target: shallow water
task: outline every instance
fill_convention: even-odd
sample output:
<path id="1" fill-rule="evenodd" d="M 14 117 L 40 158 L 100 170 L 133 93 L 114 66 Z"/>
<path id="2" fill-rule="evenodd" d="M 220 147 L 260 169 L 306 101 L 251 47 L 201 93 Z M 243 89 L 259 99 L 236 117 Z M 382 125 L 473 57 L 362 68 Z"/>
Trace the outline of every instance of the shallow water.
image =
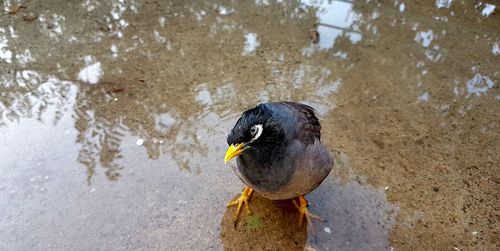
<path id="1" fill-rule="evenodd" d="M 424 4 L 411 1 L 257 1 L 253 2 L 225 1 L 113 1 L 107 2 L 88 0 L 75 3 L 64 1 L 26 1 L 18 13 L 0 15 L 0 216 L 0 250 L 93 250 L 146 249 L 151 250 L 196 249 L 303 249 L 308 246 L 318 250 L 471 250 L 492 250 L 500 248 L 499 227 L 500 140 L 499 135 L 500 19 L 498 2 L 430 1 Z M 298 215 L 290 202 L 272 202 L 256 196 L 252 202 L 253 216 L 245 216 L 235 229 L 231 220 L 234 209 L 224 207 L 244 186 L 222 160 L 226 147 L 226 135 L 242 111 L 260 102 L 275 100 L 299 101 L 316 107 L 323 126 L 322 140 L 336 156 L 336 167 L 319 188 L 308 196 L 311 211 L 327 221 L 314 223 L 314 230 L 296 226 Z M 318 43 L 311 43 L 309 35 L 316 28 L 320 35 Z M 13 11 L 18 2 L 3 1 L 3 9 Z"/>

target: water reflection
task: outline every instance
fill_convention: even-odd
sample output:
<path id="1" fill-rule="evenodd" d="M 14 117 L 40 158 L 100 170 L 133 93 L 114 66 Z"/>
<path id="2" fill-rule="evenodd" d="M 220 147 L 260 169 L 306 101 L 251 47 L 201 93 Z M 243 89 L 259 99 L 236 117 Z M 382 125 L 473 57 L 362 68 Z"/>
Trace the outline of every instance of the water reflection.
<path id="1" fill-rule="evenodd" d="M 316 10 L 316 15 L 318 22 L 318 31 L 320 35 L 319 44 L 319 49 L 323 50 L 332 48 L 334 45 L 337 38 L 342 35 L 346 37 L 354 44 L 361 40 L 362 36 L 357 23 L 360 19 L 360 15 L 352 9 L 353 4 L 349 1 L 328 1 L 301 1 L 301 4 L 306 8 L 310 7 Z M 305 49 L 304 53 L 310 55 L 314 47 Z"/>
<path id="2" fill-rule="evenodd" d="M 7 31 L 5 28 L 1 27 L 0 28 L 0 59 L 6 62 L 7 63 L 11 63 L 12 61 L 12 52 L 10 49 L 9 51 L 7 35 Z"/>
<path id="3" fill-rule="evenodd" d="M 492 50 L 492 52 L 495 56 L 500 55 L 500 47 L 499 43 L 494 43 Z"/>
<path id="4" fill-rule="evenodd" d="M 243 36 L 245 36 L 245 41 L 242 55 L 248 55 L 252 53 L 256 50 L 256 48 L 260 46 L 260 43 L 258 42 L 258 38 L 256 33 L 247 33 Z"/>
<path id="5" fill-rule="evenodd" d="M 429 47 L 434 38 L 434 34 L 432 30 L 428 30 L 430 31 L 425 31 L 417 32 L 415 39 L 416 42 L 421 43 L 422 46 L 426 48 Z"/>
<path id="6" fill-rule="evenodd" d="M 258 102 L 295 99 L 317 108 L 324 127 L 324 140 L 329 147 L 349 149 L 355 163 L 350 169 L 357 173 L 344 180 L 338 172 L 310 196 L 313 211 L 330 220 L 326 223 L 318 223 L 317 243 L 312 241 L 304 228 L 282 233 L 279 227 L 257 238 L 251 230 L 248 237 L 272 244 L 281 239 L 301 248 L 305 245 L 325 249 L 390 249 L 389 239 L 400 240 L 407 236 L 426 236 L 424 230 L 437 236 L 443 219 L 456 221 L 435 211 L 437 188 L 428 193 L 426 189 L 442 183 L 450 192 L 441 197 L 443 207 L 465 199 L 457 196 L 464 191 L 480 195 L 470 188 L 465 190 L 452 181 L 473 180 L 453 175 L 459 168 L 463 174 L 478 166 L 492 166 L 490 150 L 470 150 L 494 144 L 490 141 L 469 143 L 474 128 L 481 126 L 481 135 L 495 132 L 494 113 L 488 111 L 499 98 L 497 60 L 500 53 L 495 26 L 497 19 L 491 6 L 441 0 L 425 5 L 398 2 L 333 1 L 177 2 L 99 1 L 87 0 L 77 5 L 48 1 L 41 6 L 29 4 L 29 11 L 41 14 L 31 25 L 14 15 L 2 15 L 0 31 L 0 126 L 1 156 L 0 201 L 5 206 L 0 224 L 7 232 L 0 240 L 9 249 L 66 249 L 76 242 L 78 248 L 92 249 L 89 243 L 102 243 L 103 248 L 197 249 L 218 248 L 221 225 L 223 243 L 229 247 L 246 239 L 229 227 L 224 206 L 242 185 L 222 162 L 226 133 L 242 111 Z M 256 199 L 256 210 L 270 215 L 261 219 L 270 227 L 275 217 L 279 226 L 292 225 L 295 210 L 288 205 Z M 474 162 L 448 160 L 477 153 L 485 155 Z M 321 37 L 317 45 L 308 40 L 309 30 L 317 28 Z M 402 204 L 397 224 L 393 226 L 397 210 L 392 203 Z M 200 240 L 197 246 L 188 242 L 194 235 Z M 470 218 L 472 214 L 459 212 L 457 218 Z M 432 127 L 437 120 L 446 132 Z M 427 177 L 446 177 L 446 180 L 428 180 Z M 442 236 L 438 243 L 453 241 Z M 373 187 L 380 184 L 388 191 Z M 457 236 L 467 231 L 459 228 Z M 458 24 L 457 15 L 465 20 Z"/>
<path id="7" fill-rule="evenodd" d="M 436 2 L 435 3 L 437 8 L 450 8 L 451 5 L 453 0 L 436 0 Z"/>
<path id="8" fill-rule="evenodd" d="M 103 71 L 101 67 L 101 63 L 97 61 L 96 61 L 95 57 L 91 56 L 92 55 L 88 55 L 84 57 L 84 62 L 85 66 L 82 68 L 78 74 L 78 79 L 85 82 L 92 84 L 97 84 L 103 74 Z"/>
<path id="9" fill-rule="evenodd" d="M 129 80 L 120 74 L 137 71 L 134 64 L 118 64 L 112 60 L 116 58 L 133 62 L 137 54 L 133 53 L 140 44 L 147 44 L 152 48 L 158 48 L 148 40 L 135 35 L 119 43 L 113 42 L 106 46 L 109 56 L 83 56 L 83 67 L 76 69 L 58 64 L 58 72 L 67 77 L 74 73 L 77 79 L 93 85 L 86 86 L 76 82 L 70 84 L 79 86 L 74 103 L 74 123 L 78 131 L 76 142 L 81 146 L 77 160 L 87 168 L 87 181 L 91 182 L 97 168 L 101 167 L 108 178 L 112 180 L 118 179 L 125 166 L 121 163 L 124 139 L 129 134 L 137 135 L 135 143 L 140 142 L 139 147 L 144 147 L 150 159 L 158 159 L 163 152 L 171 155 L 181 169 L 196 172 L 200 172 L 201 168 L 192 162 L 193 155 L 199 158 L 206 156 L 206 138 L 201 138 L 202 132 L 207 126 L 218 127 L 213 121 L 220 121 L 220 114 L 228 114 L 226 104 L 242 95 L 241 90 L 235 87 L 237 78 L 234 71 L 225 76 L 225 84 L 215 80 L 227 70 L 225 65 L 213 65 L 201 70 L 198 68 L 194 69 L 205 82 L 187 91 L 178 73 L 192 73 L 188 69 L 198 61 L 204 60 L 181 43 L 174 46 L 181 48 L 166 56 L 179 55 L 184 56 L 185 60 L 165 69 L 163 65 L 149 64 L 144 66 L 162 71 L 161 77 L 153 76 L 140 76 Z M 313 89 L 317 83 L 321 86 L 316 95 L 301 101 L 314 105 L 323 115 L 333 107 L 331 96 L 341 82 L 333 79 L 332 71 L 322 69 L 317 71 L 312 68 L 293 64 L 275 65 L 273 71 L 285 74 L 275 76 L 287 80 L 282 76 L 299 76 L 294 82 L 297 87 Z M 241 109 L 260 100 L 285 99 L 297 94 L 283 92 L 287 85 L 276 85 L 271 89 L 262 93 L 258 87 L 244 93 L 254 97 L 239 105 Z M 104 19 L 112 35 L 116 23 L 121 31 L 128 26 L 128 21 L 121 21 L 127 8 L 119 3 L 111 6 L 110 18 L 105 14 Z M 259 45 L 257 33 L 245 33 L 246 41 L 240 48 L 244 56 L 253 53 Z M 142 30 L 142 35 L 153 31 L 156 42 L 163 44 L 167 39 L 162 34 L 169 33 L 151 26 L 149 30 Z M 89 38 L 100 40 L 106 38 L 100 27 L 96 33 L 92 33 L 87 37 L 74 37 L 71 41 L 85 41 Z M 216 39 L 225 39 L 233 36 L 234 31 L 225 31 L 214 35 Z M 283 53 L 270 55 L 268 62 L 272 62 L 279 57 L 284 62 Z M 194 13 L 202 13 L 197 6 L 186 7 L 187 11 Z M 169 21 L 164 17 L 159 19 L 161 28 Z M 203 22 L 214 22 L 217 27 L 220 20 L 209 18 Z M 149 58 L 157 60 L 157 55 L 141 52 Z M 174 83 L 165 85 L 164 79 L 176 79 Z M 306 81 L 303 77 L 309 78 L 317 74 L 321 76 Z M 97 11 L 97 9 L 85 5 L 89 11 Z M 109 70 L 103 70 L 112 63 L 113 67 Z M 219 72 L 218 76 L 211 76 L 211 72 Z M 198 107 L 192 105 L 193 101 L 199 103 Z M 276 41 L 273 45 L 280 46 L 280 41 Z M 156 90 L 151 96 L 150 87 Z M 227 7 L 227 13 L 235 8 Z M 208 47 L 217 48 L 215 43 Z M 159 101 L 162 105 L 152 105 Z M 118 46 L 127 48 L 122 51 Z M 263 82 L 254 87 L 263 86 Z M 303 44 L 296 43 L 297 48 Z M 282 27 L 287 24 L 276 24 Z M 66 27 L 63 22 L 60 27 Z M 268 93 L 274 93 L 271 98 Z M 176 37 L 182 40 L 186 38 Z"/>
<path id="10" fill-rule="evenodd" d="M 482 15 L 487 17 L 489 16 L 495 11 L 496 7 L 495 5 L 486 3 L 484 6 L 483 10 L 481 12 Z"/>
<path id="11" fill-rule="evenodd" d="M 12 122 L 20 122 L 22 119 L 35 117 L 41 122 L 50 122 L 43 119 L 43 113 L 49 110 L 55 111 L 55 117 L 50 120 L 55 124 L 61 118 L 65 111 L 72 102 L 72 98 L 75 94 L 77 89 L 71 82 L 61 80 L 53 76 L 45 76 L 36 71 L 30 70 L 23 70 L 21 71 L 16 71 L 9 75 L 2 75 L 3 84 L 0 87 L 1 92 L 0 113 L 0 125 L 6 125 Z"/>
<path id="12" fill-rule="evenodd" d="M 487 93 L 494 85 L 494 83 L 489 77 L 476 73 L 471 79 L 466 82 L 466 87 L 468 95 L 466 96 L 474 95 L 479 97 L 480 96 Z"/>

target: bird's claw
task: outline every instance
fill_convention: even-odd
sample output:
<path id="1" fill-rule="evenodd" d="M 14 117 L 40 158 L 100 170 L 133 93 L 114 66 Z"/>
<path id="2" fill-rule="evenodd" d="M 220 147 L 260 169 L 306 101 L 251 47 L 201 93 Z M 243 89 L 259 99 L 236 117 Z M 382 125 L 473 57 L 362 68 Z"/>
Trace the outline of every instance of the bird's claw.
<path id="1" fill-rule="evenodd" d="M 294 199 L 293 202 L 294 204 L 298 210 L 300 215 L 299 216 L 299 226 L 301 226 L 304 219 L 305 219 L 313 230 L 314 232 L 314 228 L 312 224 L 312 219 L 320 221 L 324 221 L 323 219 L 318 216 L 311 213 L 308 209 L 308 203 L 304 196 L 300 196 L 299 199 L 299 203 L 297 203 Z"/>
<path id="2" fill-rule="evenodd" d="M 233 201 L 227 204 L 227 207 L 236 206 L 237 204 L 237 209 L 233 217 L 234 225 L 236 226 L 237 221 L 241 212 L 241 210 L 243 206 L 244 205 L 247 212 L 251 216 L 252 212 L 249 205 L 249 201 L 251 196 L 253 192 L 253 189 L 249 187 L 245 187 L 245 188 L 242 192 L 241 196 Z"/>

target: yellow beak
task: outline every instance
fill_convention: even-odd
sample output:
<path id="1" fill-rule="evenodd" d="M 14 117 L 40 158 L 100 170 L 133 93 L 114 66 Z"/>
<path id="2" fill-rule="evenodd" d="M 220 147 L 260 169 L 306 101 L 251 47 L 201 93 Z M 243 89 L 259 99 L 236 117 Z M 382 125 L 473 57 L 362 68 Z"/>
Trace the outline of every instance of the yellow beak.
<path id="1" fill-rule="evenodd" d="M 229 146 L 228 150 L 226 152 L 224 160 L 224 162 L 226 165 L 228 161 L 233 158 L 241 154 L 245 149 L 245 145 L 244 143 L 240 143 L 240 144 L 233 145 L 233 144 Z"/>

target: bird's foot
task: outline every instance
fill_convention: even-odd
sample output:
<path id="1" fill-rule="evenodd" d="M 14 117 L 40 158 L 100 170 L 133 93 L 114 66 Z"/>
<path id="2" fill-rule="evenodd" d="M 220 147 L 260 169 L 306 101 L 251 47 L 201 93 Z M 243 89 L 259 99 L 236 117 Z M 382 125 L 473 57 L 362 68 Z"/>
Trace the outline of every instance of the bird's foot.
<path id="1" fill-rule="evenodd" d="M 242 192 L 241 196 L 233 201 L 227 204 L 227 207 L 236 206 L 237 204 L 237 209 L 235 213 L 233 219 L 235 227 L 237 222 L 237 221 L 241 212 L 241 210 L 243 206 L 244 205 L 248 214 L 251 216 L 252 212 L 249 206 L 249 201 L 251 196 L 253 192 L 253 189 L 247 186 Z"/>
<path id="2" fill-rule="evenodd" d="M 320 217 L 311 213 L 308 209 L 308 203 L 304 196 L 301 196 L 297 199 L 299 199 L 299 203 L 297 203 L 294 199 L 293 202 L 295 206 L 296 206 L 299 211 L 300 215 L 299 222 L 299 226 L 301 226 L 304 219 L 306 219 L 306 220 L 313 230 L 314 230 L 314 228 L 312 224 L 312 219 L 318 220 L 319 221 L 323 221 Z"/>

